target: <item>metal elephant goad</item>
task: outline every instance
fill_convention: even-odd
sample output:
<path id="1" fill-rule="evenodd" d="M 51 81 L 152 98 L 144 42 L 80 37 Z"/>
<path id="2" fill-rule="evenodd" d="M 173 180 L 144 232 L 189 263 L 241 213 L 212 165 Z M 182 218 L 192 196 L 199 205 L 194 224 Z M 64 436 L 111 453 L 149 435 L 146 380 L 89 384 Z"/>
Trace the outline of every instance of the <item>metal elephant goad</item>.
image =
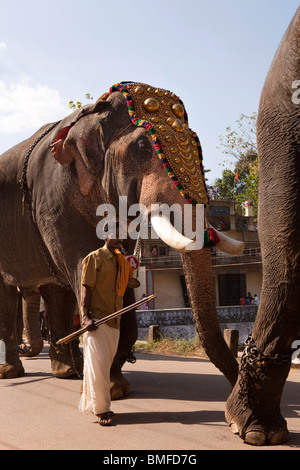
<path id="1" fill-rule="evenodd" d="M 182 101 L 172 92 L 145 84 L 132 82 L 122 82 L 114 85 L 110 89 L 110 94 L 117 91 L 123 94 L 132 123 L 136 126 L 145 128 L 151 136 L 156 153 L 172 183 L 179 191 L 187 203 L 196 204 L 203 204 L 206 208 L 209 203 L 202 160 L 202 151 L 200 142 L 196 133 L 189 128 L 187 112 Z M 243 242 L 232 239 L 216 231 L 218 243 L 215 248 L 229 254 L 237 254 L 242 252 L 245 246 Z M 186 241 L 182 236 L 182 248 L 178 251 L 185 251 Z M 159 229 L 160 222 L 155 229 Z M 212 227 L 207 230 L 214 230 Z"/>

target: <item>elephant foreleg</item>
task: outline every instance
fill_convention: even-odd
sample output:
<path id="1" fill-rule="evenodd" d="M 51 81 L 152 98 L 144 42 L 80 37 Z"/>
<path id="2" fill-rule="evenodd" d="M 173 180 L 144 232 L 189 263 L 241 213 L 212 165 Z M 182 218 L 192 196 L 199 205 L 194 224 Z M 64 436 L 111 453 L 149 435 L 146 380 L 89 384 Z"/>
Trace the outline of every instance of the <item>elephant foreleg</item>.
<path id="1" fill-rule="evenodd" d="M 74 331 L 73 319 L 76 307 L 76 298 L 73 291 L 61 287 L 57 285 L 52 284 L 45 286 L 40 286 L 39 290 L 45 302 L 45 306 L 46 310 L 50 333 L 49 337 L 50 347 L 49 353 L 51 361 L 52 372 L 54 376 L 60 378 L 79 377 L 83 369 L 83 362 L 82 355 L 79 348 L 79 341 L 73 341 L 66 346 L 57 346 L 56 343 L 59 339 L 68 335 Z"/>
<path id="2" fill-rule="evenodd" d="M 269 444 L 277 445 L 286 442 L 288 438 L 287 424 L 285 419 L 281 416 L 280 405 L 283 388 L 289 372 L 290 366 L 290 355 L 261 355 L 250 337 L 250 343 L 246 348 L 241 361 L 239 376 L 235 386 L 226 404 L 226 420 L 233 432 L 238 435 L 247 443 L 259 446 Z"/>
<path id="3" fill-rule="evenodd" d="M 15 378 L 24 375 L 24 369 L 18 353 L 17 328 L 16 324 L 18 311 L 18 297 L 17 288 L 6 286 L 1 276 L 0 278 L 0 340 L 4 341 L 5 349 L 5 357 L 1 356 L 0 371 L 0 379 Z"/>

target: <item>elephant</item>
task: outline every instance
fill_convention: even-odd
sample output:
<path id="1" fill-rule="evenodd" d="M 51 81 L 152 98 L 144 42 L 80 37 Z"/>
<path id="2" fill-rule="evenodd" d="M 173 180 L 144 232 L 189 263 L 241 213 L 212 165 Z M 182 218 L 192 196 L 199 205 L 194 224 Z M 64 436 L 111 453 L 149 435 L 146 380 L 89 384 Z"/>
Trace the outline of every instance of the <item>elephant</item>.
<path id="1" fill-rule="evenodd" d="M 189 128 L 186 110 L 182 101 L 172 92 L 143 84 L 122 82 L 113 86 L 94 103 L 75 111 L 60 121 L 45 125 L 30 138 L 4 153 L 0 158 L 0 181 L 1 193 L 0 208 L 2 212 L 0 236 L 0 336 L 6 344 L 6 364 L 0 364 L 0 378 L 16 377 L 25 373 L 18 355 L 13 327 L 17 309 L 17 288 L 30 289 L 37 287 L 45 302 L 51 330 L 50 347 L 51 366 L 54 376 L 64 378 L 80 375 L 82 370 L 82 356 L 77 344 L 73 342 L 66 348 L 58 347 L 57 340 L 71 333 L 74 305 L 81 302 L 81 267 L 84 257 L 105 243 L 97 234 L 98 223 L 106 217 L 97 213 L 98 206 L 109 204 L 116 209 L 116 218 L 121 218 L 117 208 L 122 197 L 126 196 L 129 208 L 138 203 L 152 216 L 153 225 L 163 240 L 182 253 L 182 259 L 196 326 L 205 349 L 212 361 L 234 386 L 238 372 L 238 365 L 225 342 L 219 326 L 214 300 L 210 253 L 212 245 L 230 254 L 243 251 L 244 243 L 231 239 L 205 225 L 206 243 L 201 249 L 194 249 L 195 241 L 174 230 L 169 237 L 162 214 L 151 214 L 151 204 L 177 205 L 182 210 L 190 206 L 193 225 L 197 224 L 197 208 L 199 204 L 207 207 L 208 201 L 202 162 L 202 150 L 197 134 Z M 130 386 L 123 376 L 121 369 L 131 352 L 137 337 L 137 327 L 134 309 L 122 317 L 119 347 L 111 371 L 112 398 L 121 398 L 129 393 Z M 124 237 L 125 252 L 132 253 L 137 242 L 135 237 Z M 133 288 L 127 287 L 123 304 L 130 305 L 135 301 Z M 133 218 L 128 214 L 126 222 L 129 227 Z"/>
<path id="2" fill-rule="evenodd" d="M 280 406 L 282 393 L 290 368 L 292 353 L 292 343 L 298 337 L 300 329 L 299 307 L 300 297 L 300 189 L 300 111 L 298 93 L 294 91 L 295 82 L 300 76 L 300 9 L 299 7 L 277 50 L 264 83 L 260 98 L 257 126 L 257 135 L 259 159 L 259 189 L 258 230 L 262 252 L 263 272 L 262 292 L 258 312 L 252 333 L 247 340 L 239 371 L 238 379 L 228 399 L 226 406 L 226 419 L 232 430 L 248 443 L 256 445 L 281 444 L 287 441 L 289 437 L 286 420 L 282 417 Z"/>

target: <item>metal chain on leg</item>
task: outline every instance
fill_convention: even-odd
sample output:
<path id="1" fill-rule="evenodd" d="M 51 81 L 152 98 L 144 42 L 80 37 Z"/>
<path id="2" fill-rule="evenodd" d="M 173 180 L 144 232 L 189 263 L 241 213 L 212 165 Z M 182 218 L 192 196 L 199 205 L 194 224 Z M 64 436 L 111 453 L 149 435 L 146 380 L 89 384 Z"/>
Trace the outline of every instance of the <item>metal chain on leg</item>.
<path id="1" fill-rule="evenodd" d="M 251 408 L 254 404 L 250 392 L 250 382 L 254 375 L 262 381 L 266 379 L 266 368 L 268 364 L 280 365 L 284 364 L 291 363 L 291 355 L 275 354 L 273 355 L 260 353 L 254 342 L 251 334 L 250 333 L 245 342 L 245 348 L 241 360 L 240 371 L 239 388 L 238 397 L 242 402 L 242 410 L 246 411 L 247 408 Z"/>
<path id="2" fill-rule="evenodd" d="M 126 362 L 128 362 L 132 364 L 136 363 L 136 358 L 134 354 L 135 353 L 135 349 L 133 346 L 131 350 L 126 356 Z"/>
<path id="3" fill-rule="evenodd" d="M 64 354 L 64 350 L 66 349 L 63 344 L 58 346 L 57 347 L 57 342 L 59 338 L 51 332 L 51 326 L 49 321 L 48 338 L 48 343 L 54 350 L 57 355 L 62 354 Z M 70 356 L 73 368 L 74 371 L 79 379 L 82 379 L 82 374 L 79 370 L 77 366 L 76 359 L 74 355 L 73 345 L 74 341 L 73 341 L 69 343 L 69 348 Z"/>

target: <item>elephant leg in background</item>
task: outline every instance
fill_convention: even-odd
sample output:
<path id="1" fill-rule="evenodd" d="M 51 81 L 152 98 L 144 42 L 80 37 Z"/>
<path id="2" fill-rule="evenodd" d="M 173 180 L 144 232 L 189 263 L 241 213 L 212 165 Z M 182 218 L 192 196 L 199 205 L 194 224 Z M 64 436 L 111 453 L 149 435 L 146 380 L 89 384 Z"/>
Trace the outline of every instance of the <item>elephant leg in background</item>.
<path id="1" fill-rule="evenodd" d="M 73 341 L 65 347 L 61 346 L 56 346 L 57 341 L 71 333 L 74 329 L 73 322 L 74 314 L 77 302 L 76 297 L 72 290 L 53 284 L 40 286 L 39 290 L 44 300 L 47 313 L 47 318 L 49 323 L 50 337 L 50 348 L 49 353 L 51 361 L 52 372 L 54 376 L 60 378 L 79 377 L 83 370 L 83 359 L 79 347 L 79 341 Z"/>
<path id="2" fill-rule="evenodd" d="M 300 151 L 300 106 L 293 102 L 291 88 L 293 81 L 300 76 L 300 6 L 277 51 L 265 81 L 261 96 L 257 124 L 257 137 L 259 160 L 259 193 L 258 230 L 260 241 L 263 265 L 263 281 L 259 307 L 249 346 L 242 357 L 238 380 L 227 402 L 226 409 L 226 420 L 247 443 L 258 445 L 272 444 L 276 445 L 284 443 L 289 439 L 287 424 L 281 413 L 280 407 L 283 388 L 289 372 L 292 352 L 292 343 L 298 336 L 300 328 L 299 306 L 300 302 Z"/>
<path id="3" fill-rule="evenodd" d="M 300 300 L 300 242 L 299 238 L 300 222 L 300 194 L 294 195 L 292 188 L 284 189 L 290 185 L 278 178 L 278 183 L 262 189 L 261 194 L 259 226 L 263 265 L 263 281 L 259 307 L 251 338 L 241 361 L 238 380 L 226 404 L 226 420 L 233 430 L 248 443 L 256 445 L 278 445 L 287 442 L 289 437 L 286 420 L 282 416 L 280 407 L 283 390 L 290 368 L 292 352 L 291 348 L 293 340 L 297 339 L 300 328 L 299 308 Z M 272 189 L 283 186 L 288 203 L 286 209 L 279 204 L 280 196 L 272 195 Z M 281 157 L 285 152 L 279 153 L 280 160 L 287 162 L 293 160 L 292 150 L 288 158 Z M 260 170 L 260 180 L 264 182 L 264 163 L 261 159 Z M 287 164 L 280 166 L 280 171 L 284 176 Z M 273 176 L 279 170 L 273 164 Z"/>
<path id="4" fill-rule="evenodd" d="M 0 278 L 0 339 L 4 341 L 5 345 L 6 356 L 5 363 L 0 365 L 0 379 L 15 378 L 24 375 L 24 369 L 18 353 L 17 321 L 18 309 L 18 295 L 16 287 L 10 287 L 5 285 L 1 276 Z"/>
<path id="5" fill-rule="evenodd" d="M 123 314 L 121 318 L 119 343 L 117 353 L 112 364 L 110 373 L 111 383 L 111 396 L 112 400 L 120 399 L 129 395 L 130 391 L 130 386 L 128 382 L 122 374 L 122 367 L 127 360 L 128 355 L 131 351 L 137 339 L 137 326 L 135 309 Z M 135 302 L 135 295 L 133 289 L 128 288 L 125 293 L 124 298 L 124 307 Z"/>
<path id="6" fill-rule="evenodd" d="M 24 324 L 25 334 L 28 344 L 27 348 L 23 350 L 22 355 L 26 357 L 32 357 L 38 355 L 42 351 L 43 347 L 43 340 L 41 332 L 40 323 L 40 296 L 37 294 L 35 294 L 30 297 L 26 299 L 21 300 L 22 304 L 23 324 Z"/>
<path id="7" fill-rule="evenodd" d="M 232 430 L 248 443 L 256 445 L 264 445 L 268 444 L 277 445 L 287 442 L 289 437 L 286 420 L 282 416 L 280 407 L 283 390 L 290 368 L 292 351 L 291 347 L 293 340 L 297 338 L 300 327 L 299 313 L 300 293 L 300 262 L 299 258 L 300 246 L 299 239 L 293 241 L 294 235 L 293 230 L 282 230 L 280 224 L 280 213 L 275 213 L 274 218 L 277 222 L 276 229 L 280 236 L 276 237 L 272 234 L 273 226 L 264 222 L 267 217 L 262 218 L 260 226 L 262 231 L 261 244 L 263 256 L 263 283 L 259 307 L 251 338 L 249 338 L 249 345 L 241 360 L 238 380 L 227 401 L 226 408 L 226 419 Z M 289 220 L 297 220 L 297 226 L 300 227 L 300 214 Z M 297 203 L 299 208 L 300 196 Z"/>

